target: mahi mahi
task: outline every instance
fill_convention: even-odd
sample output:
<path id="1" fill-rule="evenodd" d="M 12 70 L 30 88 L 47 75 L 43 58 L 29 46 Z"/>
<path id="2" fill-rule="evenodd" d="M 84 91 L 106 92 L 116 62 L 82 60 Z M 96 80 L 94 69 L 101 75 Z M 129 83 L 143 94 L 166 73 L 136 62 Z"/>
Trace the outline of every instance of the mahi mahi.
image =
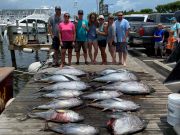
<path id="1" fill-rule="evenodd" d="M 77 113 L 73 111 L 69 110 L 47 110 L 49 111 L 41 112 L 31 113 L 27 115 L 31 118 L 38 118 L 45 119 L 47 121 L 59 122 L 63 123 L 76 122 L 82 121 L 84 118 L 84 117 Z"/>
<path id="2" fill-rule="evenodd" d="M 116 73 L 111 73 L 103 76 L 101 77 L 96 78 L 92 81 L 103 82 L 110 82 L 123 81 L 127 81 L 138 80 L 138 79 L 133 73 L 129 72 L 114 72 Z"/>
<path id="3" fill-rule="evenodd" d="M 125 100 L 119 98 L 115 98 L 113 99 L 109 99 L 101 101 L 94 103 L 89 104 L 89 106 L 91 106 L 101 108 L 102 108 L 104 112 L 106 110 L 121 111 L 134 111 L 140 108 L 140 106 L 135 103 L 131 101 Z"/>

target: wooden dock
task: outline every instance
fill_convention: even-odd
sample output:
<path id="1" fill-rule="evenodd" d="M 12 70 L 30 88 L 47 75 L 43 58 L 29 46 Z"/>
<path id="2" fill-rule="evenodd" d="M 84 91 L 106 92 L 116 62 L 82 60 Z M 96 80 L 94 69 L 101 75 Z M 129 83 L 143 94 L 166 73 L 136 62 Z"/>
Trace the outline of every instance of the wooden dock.
<path id="1" fill-rule="evenodd" d="M 167 110 L 167 98 L 171 91 L 167 88 L 159 81 L 154 77 L 145 71 L 141 66 L 136 63 L 132 57 L 129 57 L 128 62 L 127 69 L 134 71 L 141 80 L 151 86 L 155 91 L 155 92 L 149 95 L 143 96 L 123 96 L 122 98 L 131 100 L 141 105 L 141 109 L 137 112 L 133 112 L 144 119 L 148 122 L 147 127 L 144 131 L 136 134 L 139 135 L 176 135 L 173 131 L 171 133 L 171 127 L 167 124 L 166 120 Z M 29 82 L 16 98 L 12 104 L 1 114 L 0 119 L 0 135 L 56 135 L 56 133 L 44 131 L 42 130 L 45 124 L 44 120 L 34 119 L 29 119 L 25 121 L 20 121 L 16 119 L 24 116 L 33 109 L 32 108 L 39 105 L 47 102 L 47 99 L 39 98 L 37 97 L 41 94 L 31 94 L 39 90 L 40 87 L 45 86 L 45 84 L 39 83 L 31 84 Z M 108 119 L 108 115 L 112 112 L 103 112 L 96 108 L 86 107 L 75 111 L 85 116 L 85 120 L 81 123 L 86 123 L 96 127 L 100 130 L 100 135 L 110 135 L 104 127 Z M 99 71 L 108 67 L 121 68 L 121 66 L 113 65 L 106 65 L 108 66 L 100 65 L 80 65 L 75 67 L 91 72 Z M 49 123 L 52 124 L 54 123 Z"/>

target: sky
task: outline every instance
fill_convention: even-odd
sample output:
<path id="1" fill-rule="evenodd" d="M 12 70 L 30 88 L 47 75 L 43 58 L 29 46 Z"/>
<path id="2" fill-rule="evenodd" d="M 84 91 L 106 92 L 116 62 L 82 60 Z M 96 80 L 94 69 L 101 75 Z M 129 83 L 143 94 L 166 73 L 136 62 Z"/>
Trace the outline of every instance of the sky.
<path id="1" fill-rule="evenodd" d="M 64 11 L 70 12 L 70 14 L 74 14 L 76 13 L 78 9 L 83 9 L 86 15 L 87 14 L 93 11 L 97 11 L 97 7 L 96 2 L 98 0 L 0 0 L 0 9 L 26 9 L 39 8 L 42 6 L 54 7 L 56 5 L 60 5 Z M 164 4 L 176 1 L 178 0 L 104 0 L 105 5 L 106 4 L 109 4 L 109 12 L 113 13 L 113 12 L 125 10 L 132 10 L 130 9 L 138 10 L 146 8 L 150 8 L 155 9 L 156 6 L 162 4 Z M 77 7 L 74 7 L 74 2 L 76 1 L 77 3 Z"/>

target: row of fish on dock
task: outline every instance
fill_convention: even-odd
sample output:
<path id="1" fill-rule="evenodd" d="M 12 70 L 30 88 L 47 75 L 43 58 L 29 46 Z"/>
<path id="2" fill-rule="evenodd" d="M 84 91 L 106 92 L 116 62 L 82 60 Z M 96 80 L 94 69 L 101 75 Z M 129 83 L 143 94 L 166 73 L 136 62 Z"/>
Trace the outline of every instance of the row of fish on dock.
<path id="1" fill-rule="evenodd" d="M 41 97 L 46 98 L 52 98 L 52 101 L 45 104 L 34 107 L 33 109 L 40 110 L 48 110 L 41 112 L 34 112 L 27 114 L 31 118 L 39 118 L 43 119 L 47 121 L 55 122 L 64 123 L 57 126 L 49 126 L 46 121 L 45 129 L 67 135 L 92 135 L 99 134 L 99 130 L 92 126 L 86 124 L 82 124 L 76 123 L 83 121 L 85 117 L 70 109 L 72 109 L 83 106 L 86 107 L 94 107 L 101 108 L 102 111 L 111 110 L 113 115 L 108 116 L 110 120 L 106 122 L 107 128 L 115 135 L 121 135 L 134 133 L 140 131 L 144 129 L 146 125 L 144 120 L 133 114 L 129 113 L 131 111 L 137 111 L 141 106 L 132 101 L 119 98 L 124 94 L 133 95 L 137 95 L 141 94 L 145 95 L 151 93 L 151 88 L 147 85 L 138 80 L 138 78 L 135 74 L 128 70 L 120 69 L 105 69 L 102 71 L 95 73 L 87 73 L 79 69 L 72 67 L 67 66 L 62 69 L 56 68 L 48 68 L 41 70 L 34 76 L 34 81 L 31 83 L 38 82 L 47 83 L 50 85 L 40 88 L 39 92 L 46 92 L 41 95 Z M 84 82 L 81 79 L 84 75 L 87 79 L 89 75 L 97 76 L 91 80 Z M 88 105 L 84 104 L 84 100 L 93 100 Z M 94 85 L 94 82 L 98 82 L 99 86 Z M 88 91 L 90 89 L 94 91 L 90 93 Z"/>

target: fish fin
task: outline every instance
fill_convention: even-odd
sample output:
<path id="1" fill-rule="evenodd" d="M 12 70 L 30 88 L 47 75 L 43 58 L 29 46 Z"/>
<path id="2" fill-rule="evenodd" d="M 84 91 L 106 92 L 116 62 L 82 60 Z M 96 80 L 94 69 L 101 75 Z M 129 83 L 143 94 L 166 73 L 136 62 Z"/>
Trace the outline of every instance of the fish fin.
<path id="1" fill-rule="evenodd" d="M 64 75 L 63 76 L 67 78 L 68 79 L 70 80 L 68 81 L 76 81 L 67 75 L 62 74 Z"/>
<path id="2" fill-rule="evenodd" d="M 93 103 L 97 101 L 98 101 L 98 99 L 94 99 L 91 103 Z"/>
<path id="3" fill-rule="evenodd" d="M 122 99 L 118 98 L 112 98 L 117 101 L 122 102 Z"/>
<path id="4" fill-rule="evenodd" d="M 109 81 L 105 83 L 105 85 L 108 84 L 112 84 L 114 82 L 111 81 Z"/>
<path id="5" fill-rule="evenodd" d="M 102 109 L 104 110 L 100 110 L 103 112 L 109 109 L 107 108 Z"/>

